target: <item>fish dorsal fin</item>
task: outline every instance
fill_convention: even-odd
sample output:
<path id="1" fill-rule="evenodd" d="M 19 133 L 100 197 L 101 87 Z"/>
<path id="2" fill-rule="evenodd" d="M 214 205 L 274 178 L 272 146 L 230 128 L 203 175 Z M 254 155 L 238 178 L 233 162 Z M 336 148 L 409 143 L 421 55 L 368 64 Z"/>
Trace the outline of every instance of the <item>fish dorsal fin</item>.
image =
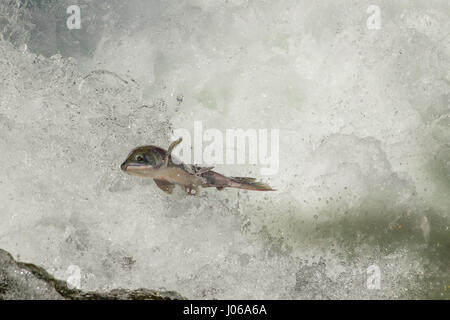
<path id="1" fill-rule="evenodd" d="M 163 160 L 164 167 L 165 165 L 166 167 L 171 159 L 171 154 L 173 150 L 176 146 L 182 142 L 182 138 L 180 137 L 175 141 L 171 143 Z"/>
<path id="2" fill-rule="evenodd" d="M 169 182 L 164 179 L 154 179 L 155 182 L 158 187 L 165 192 L 170 194 L 172 193 L 175 186 L 175 185 Z"/>
<path id="3" fill-rule="evenodd" d="M 175 141 L 171 143 L 168 149 L 167 154 L 170 156 L 173 150 L 176 146 L 182 142 L 182 138 L 181 137 L 179 138 Z"/>

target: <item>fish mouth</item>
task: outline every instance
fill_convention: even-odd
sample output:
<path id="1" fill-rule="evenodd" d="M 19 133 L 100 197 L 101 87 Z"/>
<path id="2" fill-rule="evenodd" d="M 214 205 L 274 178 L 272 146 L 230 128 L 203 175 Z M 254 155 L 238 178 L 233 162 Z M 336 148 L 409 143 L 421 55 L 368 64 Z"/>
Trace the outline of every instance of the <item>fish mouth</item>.
<path id="1" fill-rule="evenodd" d="M 124 161 L 126 162 L 122 163 L 120 167 L 122 171 L 128 172 L 134 170 L 143 170 L 148 169 L 149 166 L 136 163 Z"/>

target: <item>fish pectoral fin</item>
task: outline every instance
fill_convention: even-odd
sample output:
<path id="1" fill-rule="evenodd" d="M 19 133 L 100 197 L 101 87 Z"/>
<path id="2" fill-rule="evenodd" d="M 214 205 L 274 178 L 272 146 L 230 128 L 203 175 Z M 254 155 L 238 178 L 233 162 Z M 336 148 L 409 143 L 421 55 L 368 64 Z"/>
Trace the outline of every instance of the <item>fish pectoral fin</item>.
<path id="1" fill-rule="evenodd" d="M 155 182 L 158 187 L 162 190 L 167 193 L 172 194 L 173 190 L 175 186 L 176 185 L 171 183 L 166 180 L 162 179 L 154 179 Z"/>

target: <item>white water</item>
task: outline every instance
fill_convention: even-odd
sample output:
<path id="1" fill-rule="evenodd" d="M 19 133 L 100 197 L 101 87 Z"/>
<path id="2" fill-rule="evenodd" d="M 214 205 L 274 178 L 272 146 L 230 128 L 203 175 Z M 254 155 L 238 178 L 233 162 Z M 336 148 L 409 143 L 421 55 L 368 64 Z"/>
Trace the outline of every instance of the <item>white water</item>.
<path id="1" fill-rule="evenodd" d="M 450 177 L 449 110 L 450 9 L 447 1 L 380 2 L 382 25 L 380 30 L 366 29 L 367 8 L 371 3 L 356 1 L 282 1 L 278 3 L 258 1 L 132 1 L 82 2 L 82 30 L 65 29 L 65 4 L 51 5 L 41 0 L 28 9 L 2 3 L 0 17 L 9 19 L 5 40 L 0 43 L 0 217 L 0 247 L 13 253 L 16 258 L 41 265 L 62 279 L 67 279 L 69 265 L 80 267 L 82 289 L 138 288 L 169 289 L 191 298 L 381 298 L 448 297 Z M 207 128 L 280 128 L 280 169 L 277 175 L 262 178 L 279 190 L 273 193 L 209 190 L 203 198 L 186 197 L 181 191 L 172 196 L 164 194 L 152 182 L 126 176 L 118 168 L 130 150 L 137 145 L 154 144 L 167 147 L 171 128 L 191 128 L 197 119 Z M 259 176 L 259 167 L 221 165 L 216 171 L 236 176 Z M 378 265 L 382 276 L 380 291 L 366 289 L 367 267 Z M 117 73 L 120 78 L 106 72 L 88 73 L 94 69 Z M 175 97 L 180 94 L 185 98 L 179 106 Z"/>

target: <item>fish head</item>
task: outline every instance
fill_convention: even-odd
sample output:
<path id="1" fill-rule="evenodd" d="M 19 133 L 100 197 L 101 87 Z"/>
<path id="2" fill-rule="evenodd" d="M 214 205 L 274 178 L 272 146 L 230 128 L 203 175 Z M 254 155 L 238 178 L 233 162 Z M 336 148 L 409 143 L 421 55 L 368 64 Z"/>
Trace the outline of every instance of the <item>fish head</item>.
<path id="1" fill-rule="evenodd" d="M 125 161 L 121 165 L 121 170 L 131 175 L 147 177 L 154 177 L 158 176 L 158 172 L 163 162 L 163 158 L 166 151 L 158 147 L 154 146 L 143 146 L 134 149 L 130 153 Z"/>

